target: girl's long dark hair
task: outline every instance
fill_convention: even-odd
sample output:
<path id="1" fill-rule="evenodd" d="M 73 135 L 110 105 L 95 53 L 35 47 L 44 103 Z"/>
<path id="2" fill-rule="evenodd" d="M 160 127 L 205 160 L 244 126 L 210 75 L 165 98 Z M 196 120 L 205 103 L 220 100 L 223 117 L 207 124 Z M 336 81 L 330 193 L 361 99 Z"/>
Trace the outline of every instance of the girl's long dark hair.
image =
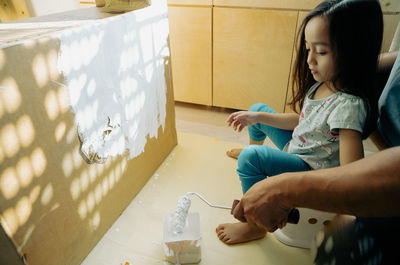
<path id="1" fill-rule="evenodd" d="M 332 81 L 336 90 L 358 96 L 364 99 L 368 107 L 368 115 L 366 125 L 362 136 L 366 138 L 375 127 L 378 113 L 378 109 L 377 105 L 380 92 L 376 84 L 378 57 L 381 48 L 383 31 L 383 17 L 381 7 L 378 0 L 325 0 L 307 15 L 300 27 L 297 46 L 298 48 L 296 61 L 294 66 L 292 87 L 293 99 L 289 104 L 296 113 L 303 105 L 306 93 L 315 82 L 307 64 L 307 58 L 308 54 L 305 45 L 305 38 L 304 33 L 306 25 L 312 18 L 317 16 L 326 17 L 329 22 L 329 34 L 333 55 L 335 59 L 333 79 Z"/>

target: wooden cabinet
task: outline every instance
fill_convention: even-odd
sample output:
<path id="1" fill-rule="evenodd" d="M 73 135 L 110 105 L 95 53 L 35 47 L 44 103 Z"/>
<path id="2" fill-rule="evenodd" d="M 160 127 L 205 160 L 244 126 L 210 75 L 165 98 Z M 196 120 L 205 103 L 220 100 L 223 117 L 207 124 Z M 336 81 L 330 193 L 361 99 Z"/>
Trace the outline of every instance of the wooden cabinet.
<path id="1" fill-rule="evenodd" d="M 295 44 L 298 27 L 308 11 L 313 9 L 322 0 L 168 0 L 171 58 L 175 100 L 204 105 L 246 110 L 256 102 L 265 102 L 278 112 L 290 112 L 290 108 L 285 104 L 291 99 L 291 72 L 295 57 Z M 388 0 L 380 0 L 384 13 L 385 25 L 383 51 L 387 51 L 400 18 L 400 1 Z"/>
<path id="2" fill-rule="evenodd" d="M 297 11 L 236 8 L 221 8 L 215 7 L 213 13 L 213 105 L 238 109 L 247 109 L 256 102 L 265 102 L 278 112 L 283 113 L 290 70 L 292 53 L 297 20 Z"/>
<path id="3" fill-rule="evenodd" d="M 168 6 L 170 35 L 170 41 L 172 72 L 175 100 L 180 101 L 206 105 L 212 105 L 212 23 L 212 10 L 211 6 Z"/>
<path id="4" fill-rule="evenodd" d="M 284 111 L 286 97 L 291 65 L 292 56 L 298 13 L 297 9 L 310 9 L 320 0 L 240 0 L 168 0 L 171 58 L 175 100 L 192 103 L 238 109 L 247 109 L 256 102 L 268 102 L 272 108 L 280 112 Z"/>
<path id="5" fill-rule="evenodd" d="M 239 7 L 250 8 L 276 9 L 293 10 L 310 10 L 312 9 L 323 0 L 213 0 L 213 4 L 216 6 Z"/>

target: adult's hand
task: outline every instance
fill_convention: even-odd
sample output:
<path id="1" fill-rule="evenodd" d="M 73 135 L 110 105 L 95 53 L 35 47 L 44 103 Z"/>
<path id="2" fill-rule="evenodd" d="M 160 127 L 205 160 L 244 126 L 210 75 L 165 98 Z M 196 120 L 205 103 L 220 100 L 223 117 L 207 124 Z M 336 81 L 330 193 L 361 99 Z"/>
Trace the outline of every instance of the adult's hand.
<path id="1" fill-rule="evenodd" d="M 228 126 L 232 126 L 234 130 L 240 132 L 247 126 L 253 125 L 257 123 L 258 123 L 258 114 L 257 112 L 247 111 L 240 111 L 230 114 L 230 115 L 227 120 Z"/>
<path id="2" fill-rule="evenodd" d="M 291 208 L 301 207 L 342 214 L 366 217 L 400 217 L 400 146 L 388 149 L 340 167 L 306 171 L 286 173 L 268 178 L 253 185 L 244 195 L 233 211 L 233 214 L 239 221 L 253 223 L 271 232 L 276 228 L 285 225 Z"/>
<path id="3" fill-rule="evenodd" d="M 286 224 L 289 213 L 293 207 L 285 203 L 283 199 L 284 195 L 285 186 L 283 181 L 285 178 L 284 174 L 268 178 L 253 185 L 244 195 L 233 211 L 233 214 L 235 218 L 242 222 L 248 222 L 264 228 L 267 232 L 272 232 L 279 228 L 283 228 Z"/>

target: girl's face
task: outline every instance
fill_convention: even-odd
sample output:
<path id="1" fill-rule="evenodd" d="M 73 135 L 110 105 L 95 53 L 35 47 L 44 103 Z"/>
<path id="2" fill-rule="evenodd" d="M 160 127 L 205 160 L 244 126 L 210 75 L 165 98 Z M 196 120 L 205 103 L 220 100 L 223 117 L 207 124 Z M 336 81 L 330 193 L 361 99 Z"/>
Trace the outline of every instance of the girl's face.
<path id="1" fill-rule="evenodd" d="M 334 70 L 334 60 L 331 47 L 329 36 L 329 23 L 327 17 L 320 17 L 316 16 L 311 19 L 307 24 L 305 28 L 305 42 L 306 48 L 308 52 L 307 62 L 310 70 L 313 76 L 316 81 L 321 82 L 331 81 L 333 76 Z"/>

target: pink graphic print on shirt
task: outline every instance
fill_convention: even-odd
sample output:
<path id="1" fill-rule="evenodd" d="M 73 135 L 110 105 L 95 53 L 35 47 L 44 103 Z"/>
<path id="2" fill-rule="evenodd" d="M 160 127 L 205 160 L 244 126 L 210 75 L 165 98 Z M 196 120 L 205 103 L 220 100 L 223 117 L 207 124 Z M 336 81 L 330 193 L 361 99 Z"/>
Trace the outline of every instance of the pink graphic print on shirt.
<path id="1" fill-rule="evenodd" d="M 299 146 L 303 147 L 307 145 L 308 143 L 308 139 L 307 139 L 308 137 L 308 133 L 306 133 L 305 137 L 307 138 L 301 137 L 303 136 L 298 135 L 298 139 L 303 143 Z"/>
<path id="2" fill-rule="evenodd" d="M 334 132 L 330 130 L 328 133 L 328 135 L 331 137 L 327 140 L 332 143 L 333 143 L 338 139 L 339 135 L 339 133 Z"/>

